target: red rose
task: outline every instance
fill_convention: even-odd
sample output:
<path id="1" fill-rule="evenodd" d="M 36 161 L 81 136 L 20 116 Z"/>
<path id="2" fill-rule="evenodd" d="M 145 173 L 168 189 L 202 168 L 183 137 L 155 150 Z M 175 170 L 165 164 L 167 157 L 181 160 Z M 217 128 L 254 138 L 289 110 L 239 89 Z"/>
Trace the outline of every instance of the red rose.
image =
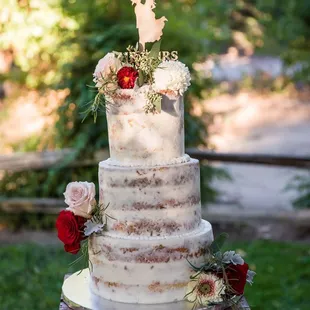
<path id="1" fill-rule="evenodd" d="M 76 216 L 70 211 L 64 211 L 66 210 L 60 212 L 56 222 L 56 227 L 58 231 L 58 237 L 64 244 L 65 251 L 73 254 L 77 254 L 80 249 L 80 242 L 84 237 L 83 232 L 84 226 L 86 219 L 82 218 L 83 217 Z"/>
<path id="2" fill-rule="evenodd" d="M 229 264 L 226 268 L 226 274 L 230 285 L 234 291 L 233 293 L 237 295 L 242 295 L 244 292 L 244 288 L 246 284 L 247 274 L 249 268 L 248 264 L 244 263 L 243 265 L 237 265 Z"/>
<path id="3" fill-rule="evenodd" d="M 117 74 L 118 82 L 119 86 L 123 89 L 130 89 L 134 88 L 136 79 L 138 78 L 138 71 L 132 67 L 124 67 L 120 69 Z"/>
<path id="4" fill-rule="evenodd" d="M 81 247 L 80 242 L 78 242 L 76 243 L 71 245 L 65 244 L 64 247 L 65 251 L 72 254 L 77 254 L 79 251 Z"/>

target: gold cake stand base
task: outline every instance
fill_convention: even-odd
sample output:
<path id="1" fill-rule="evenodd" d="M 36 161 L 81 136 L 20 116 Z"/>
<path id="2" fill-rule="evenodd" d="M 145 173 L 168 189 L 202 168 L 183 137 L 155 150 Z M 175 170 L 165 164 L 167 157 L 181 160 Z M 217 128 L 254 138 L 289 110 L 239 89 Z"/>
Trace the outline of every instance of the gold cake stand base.
<path id="1" fill-rule="evenodd" d="M 89 282 L 90 278 L 89 269 L 84 269 L 69 276 L 66 276 L 62 287 L 62 301 L 59 309 L 64 310 L 74 309 L 79 310 L 191 310 L 193 305 L 185 301 L 165 304 L 130 304 L 111 301 L 101 298 L 91 293 L 89 289 Z M 244 297 L 239 304 L 239 309 L 250 309 Z M 232 309 L 229 307 L 211 307 L 207 308 L 201 308 L 201 310 L 224 310 Z"/>

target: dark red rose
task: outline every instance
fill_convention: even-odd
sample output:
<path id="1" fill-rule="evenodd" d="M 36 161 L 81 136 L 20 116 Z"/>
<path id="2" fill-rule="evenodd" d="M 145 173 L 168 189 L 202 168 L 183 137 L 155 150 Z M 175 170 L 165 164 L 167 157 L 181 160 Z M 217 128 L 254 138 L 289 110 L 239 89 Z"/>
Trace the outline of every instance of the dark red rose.
<path id="1" fill-rule="evenodd" d="M 77 254 L 79 251 L 81 247 L 80 242 L 78 242 L 76 243 L 71 245 L 65 244 L 64 247 L 65 251 L 72 254 Z"/>
<path id="2" fill-rule="evenodd" d="M 242 295 L 244 292 L 244 288 L 246 284 L 247 274 L 249 268 L 248 264 L 244 263 L 243 265 L 237 265 L 229 264 L 226 268 L 226 273 L 228 280 L 229 283 L 233 290 L 234 290 L 233 293 L 237 295 Z"/>
<path id="3" fill-rule="evenodd" d="M 65 251 L 73 254 L 77 254 L 80 248 L 80 243 L 82 239 L 83 241 L 84 236 L 83 232 L 86 219 L 82 218 L 83 217 L 76 216 L 70 211 L 65 210 L 60 212 L 56 222 L 56 227 L 58 231 L 58 237 L 64 244 Z"/>
<path id="4" fill-rule="evenodd" d="M 84 236 L 83 233 L 84 233 L 85 223 L 88 220 L 85 218 L 80 216 L 76 216 L 75 214 L 75 218 L 78 224 L 78 227 L 81 233 L 82 233 L 82 237 Z"/>
<path id="5" fill-rule="evenodd" d="M 120 69 L 117 74 L 118 82 L 119 86 L 123 89 L 130 89 L 134 88 L 136 79 L 138 78 L 138 71 L 132 67 L 124 67 Z"/>

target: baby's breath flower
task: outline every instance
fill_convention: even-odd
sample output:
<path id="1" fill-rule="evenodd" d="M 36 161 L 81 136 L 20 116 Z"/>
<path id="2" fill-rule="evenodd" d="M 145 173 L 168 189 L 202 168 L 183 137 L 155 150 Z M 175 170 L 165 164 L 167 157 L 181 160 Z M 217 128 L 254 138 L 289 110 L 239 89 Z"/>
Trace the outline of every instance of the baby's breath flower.
<path id="1" fill-rule="evenodd" d="M 160 112 L 161 108 L 161 104 L 162 98 L 161 94 L 157 93 L 153 91 L 149 91 L 146 95 L 147 103 L 144 108 L 146 114 L 147 113 L 155 113 L 156 111 Z"/>

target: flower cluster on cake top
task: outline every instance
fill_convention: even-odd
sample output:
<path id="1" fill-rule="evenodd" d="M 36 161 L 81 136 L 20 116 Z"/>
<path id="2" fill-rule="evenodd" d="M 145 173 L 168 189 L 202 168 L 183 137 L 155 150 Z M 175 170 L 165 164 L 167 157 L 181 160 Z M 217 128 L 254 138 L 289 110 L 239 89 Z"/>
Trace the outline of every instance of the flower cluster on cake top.
<path id="1" fill-rule="evenodd" d="M 161 52 L 160 48 L 161 44 L 160 40 L 167 20 L 164 16 L 157 20 L 153 11 L 156 7 L 155 1 L 147 1 L 143 3 L 139 0 L 132 0 L 132 5 L 134 5 L 137 23 L 136 25 L 139 33 L 139 41 L 135 47 L 129 46 L 125 52 L 110 52 L 100 59 L 96 67 L 93 75 L 93 79 L 97 93 L 94 99 L 83 113 L 86 117 L 91 113 L 94 117 L 95 122 L 98 112 L 102 109 L 108 108 L 108 104 L 112 104 L 120 100 L 124 101 L 134 99 L 123 90 L 133 90 L 134 94 L 141 93 L 145 99 L 145 104 L 144 109 L 146 113 L 161 113 L 161 108 L 162 96 L 165 95 L 172 99 L 183 95 L 190 85 L 191 78 L 189 70 L 185 65 L 178 60 L 178 55 L 177 51 L 168 52 L 168 51 Z M 148 50 L 145 43 L 154 43 L 152 47 Z M 147 85 L 147 91 L 144 90 Z"/>
<path id="2" fill-rule="evenodd" d="M 144 50 L 139 43 L 136 47 L 129 46 L 126 53 L 114 52 L 108 53 L 98 62 L 93 75 L 93 81 L 98 92 L 94 100 L 85 112 L 86 115 L 92 113 L 96 119 L 98 110 L 105 107 L 109 104 L 113 104 L 118 99 L 128 98 L 128 94 L 122 90 L 131 89 L 137 93 L 143 87 L 148 86 L 147 92 L 143 91 L 146 103 L 144 108 L 146 113 L 157 113 L 161 112 L 161 106 L 162 96 L 166 95 L 173 98 L 183 95 L 190 85 L 191 77 L 188 67 L 184 64 L 177 60 L 161 58 L 160 45 L 160 41 L 155 43 L 150 51 Z"/>

